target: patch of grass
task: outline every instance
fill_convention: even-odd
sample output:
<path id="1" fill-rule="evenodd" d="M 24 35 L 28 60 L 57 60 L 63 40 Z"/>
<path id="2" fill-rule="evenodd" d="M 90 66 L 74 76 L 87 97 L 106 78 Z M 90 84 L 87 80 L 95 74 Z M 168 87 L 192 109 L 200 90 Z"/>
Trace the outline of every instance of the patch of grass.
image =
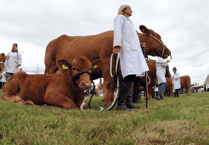
<path id="1" fill-rule="evenodd" d="M 116 111 L 115 108 L 111 111 L 96 112 L 101 105 L 105 109 L 109 106 L 103 106 L 102 97 L 93 97 L 91 105 L 92 109 L 85 108 L 86 112 L 83 112 L 78 109 L 65 110 L 65 109 L 54 107 L 50 107 L 23 105 L 6 101 L 0 100 L 0 144 L 63 144 L 61 145 L 70 144 L 85 144 L 89 145 L 94 144 L 120 144 L 124 145 L 137 144 L 209 144 L 209 93 L 194 93 L 190 96 L 182 95 L 178 98 L 172 98 L 168 97 L 164 100 L 159 100 L 151 99 L 147 109 L 145 108 L 145 99 L 142 104 L 136 104 L 142 108 L 129 111 Z M 4 93 L 0 89 L 0 97 Z"/>

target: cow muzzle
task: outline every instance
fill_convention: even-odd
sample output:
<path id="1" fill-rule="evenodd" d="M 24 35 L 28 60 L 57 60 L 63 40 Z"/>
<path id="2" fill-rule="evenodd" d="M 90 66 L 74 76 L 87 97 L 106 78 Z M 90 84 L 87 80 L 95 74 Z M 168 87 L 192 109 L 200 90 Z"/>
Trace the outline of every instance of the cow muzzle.
<path id="1" fill-rule="evenodd" d="M 91 83 L 81 83 L 83 84 L 83 88 L 84 90 L 88 90 L 91 89 Z"/>

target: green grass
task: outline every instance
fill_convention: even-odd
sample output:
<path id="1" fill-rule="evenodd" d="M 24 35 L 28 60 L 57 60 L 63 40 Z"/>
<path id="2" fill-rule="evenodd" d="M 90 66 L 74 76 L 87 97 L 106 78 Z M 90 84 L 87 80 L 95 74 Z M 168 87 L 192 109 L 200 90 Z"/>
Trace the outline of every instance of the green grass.
<path id="1" fill-rule="evenodd" d="M 61 108 L 25 105 L 4 101 L 0 99 L 0 144 L 64 144 L 78 144 L 76 145 L 85 144 L 99 145 L 102 144 L 120 144 L 124 145 L 137 144 L 174 144 L 172 145 L 181 144 L 209 144 L 209 93 L 194 93 L 190 96 L 182 95 L 178 98 L 170 98 L 168 97 L 164 100 L 158 100 L 152 99 L 148 105 L 148 110 L 145 106 L 145 99 L 141 105 L 137 105 L 142 108 L 129 111 L 115 111 L 116 107 L 111 111 L 96 112 L 100 106 L 103 106 L 102 97 L 93 97 L 91 105 L 93 109 L 84 109 L 88 111 L 83 112 L 78 109 L 65 110 Z M 2 96 L 2 90 L 0 90 L 0 96 Z"/>

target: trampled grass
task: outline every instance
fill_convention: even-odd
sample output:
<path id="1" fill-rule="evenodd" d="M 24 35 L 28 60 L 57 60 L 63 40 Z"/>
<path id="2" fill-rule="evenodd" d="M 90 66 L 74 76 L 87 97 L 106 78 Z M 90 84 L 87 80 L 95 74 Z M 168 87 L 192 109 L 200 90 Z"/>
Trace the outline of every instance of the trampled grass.
<path id="1" fill-rule="evenodd" d="M 93 109 L 84 108 L 88 111 L 83 112 L 78 109 L 66 110 L 61 108 L 25 105 L 4 101 L 0 99 L 0 144 L 57 144 L 78 144 L 76 145 L 85 144 L 123 144 L 121 145 L 139 144 L 209 144 L 209 92 L 204 93 L 194 93 L 190 96 L 182 95 L 178 98 L 172 98 L 168 97 L 164 100 L 160 100 L 151 99 L 148 105 L 148 110 L 145 106 L 145 101 L 139 105 L 142 108 L 129 111 L 115 111 L 116 107 L 111 111 L 96 112 L 100 106 L 103 106 L 102 97 L 93 97 L 91 105 Z M 2 90 L 0 90 L 0 96 L 2 96 Z"/>

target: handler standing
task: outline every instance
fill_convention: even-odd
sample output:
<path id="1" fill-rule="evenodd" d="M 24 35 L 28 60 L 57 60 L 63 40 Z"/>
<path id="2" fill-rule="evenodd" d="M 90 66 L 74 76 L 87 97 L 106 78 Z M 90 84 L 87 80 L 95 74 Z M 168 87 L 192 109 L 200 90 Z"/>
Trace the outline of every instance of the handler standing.
<path id="1" fill-rule="evenodd" d="M 131 15 L 132 17 L 132 11 L 130 6 L 128 5 L 123 5 L 119 8 L 118 15 L 115 17 L 114 22 L 114 32 L 113 53 L 117 55 L 120 51 L 120 60 L 121 70 L 123 78 L 122 82 L 120 85 L 120 92 L 118 98 L 118 105 L 116 110 L 124 110 L 136 108 L 136 106 L 132 103 L 133 95 L 133 83 L 136 78 L 136 77 L 149 70 L 141 49 L 139 38 L 133 24 L 129 18 Z M 142 46 L 146 47 L 145 43 L 143 43 Z"/>
<path id="2" fill-rule="evenodd" d="M 5 68 L 7 69 L 5 69 L 7 77 L 7 79 L 15 73 L 19 71 L 18 70 L 22 63 L 22 56 L 20 52 L 19 52 L 17 47 L 18 47 L 17 43 L 14 43 L 11 51 L 7 54 L 6 59 L 6 66 Z"/>
<path id="3" fill-rule="evenodd" d="M 181 73 L 177 72 L 177 70 L 175 66 L 173 69 L 174 74 L 172 78 L 174 79 L 174 86 L 175 92 L 173 97 L 177 97 L 175 96 L 179 97 L 179 92 L 178 92 L 181 87 L 180 78 L 180 74 Z"/>
<path id="4" fill-rule="evenodd" d="M 157 80 L 157 84 L 159 84 L 159 88 L 157 97 L 154 97 L 158 100 L 165 99 L 162 94 L 163 94 L 163 89 L 165 88 L 166 84 L 166 80 L 165 76 L 166 72 L 166 68 L 168 65 L 169 60 L 168 59 L 165 63 L 164 60 L 164 59 L 160 57 L 158 57 L 156 61 L 156 72 Z"/>

